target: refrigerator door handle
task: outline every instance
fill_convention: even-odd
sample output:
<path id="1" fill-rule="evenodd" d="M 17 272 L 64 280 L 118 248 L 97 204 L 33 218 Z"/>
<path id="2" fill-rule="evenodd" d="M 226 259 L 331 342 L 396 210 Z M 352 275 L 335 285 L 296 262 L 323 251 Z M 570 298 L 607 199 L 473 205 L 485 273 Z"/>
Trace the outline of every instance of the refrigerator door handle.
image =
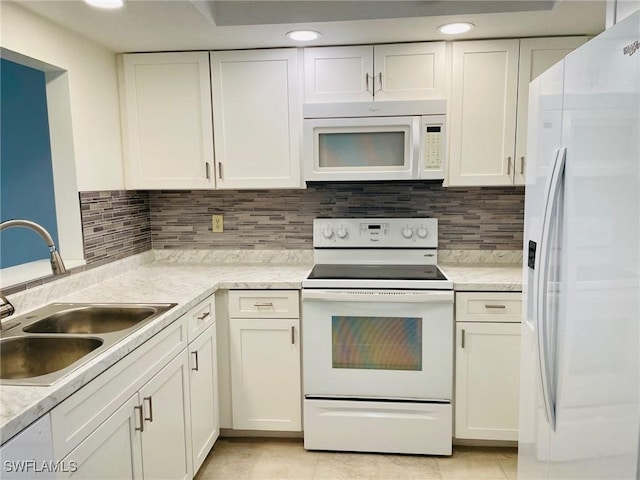
<path id="1" fill-rule="evenodd" d="M 559 198 L 562 183 L 561 179 L 564 172 L 566 157 L 566 147 L 562 147 L 554 151 L 554 158 L 550 180 L 547 186 L 547 193 L 542 226 L 540 256 L 536 273 L 536 318 L 537 316 L 536 327 L 539 368 L 545 414 L 551 428 L 555 431 L 556 423 L 554 395 L 552 391 L 550 348 L 548 340 L 549 325 L 547 313 L 547 293 L 549 269 L 549 260 L 551 245 L 551 226 L 554 212 Z"/>

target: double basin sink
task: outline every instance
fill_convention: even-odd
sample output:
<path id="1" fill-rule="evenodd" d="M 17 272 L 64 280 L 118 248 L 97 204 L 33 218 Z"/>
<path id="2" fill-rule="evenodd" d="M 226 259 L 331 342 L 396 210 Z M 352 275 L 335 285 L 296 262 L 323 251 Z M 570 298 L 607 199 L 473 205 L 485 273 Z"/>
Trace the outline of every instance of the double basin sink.
<path id="1" fill-rule="evenodd" d="M 6 327 L 0 334 L 0 384 L 9 385 L 51 385 L 175 306 L 177 304 L 109 304 L 53 303 L 15 319 L 5 320 Z"/>

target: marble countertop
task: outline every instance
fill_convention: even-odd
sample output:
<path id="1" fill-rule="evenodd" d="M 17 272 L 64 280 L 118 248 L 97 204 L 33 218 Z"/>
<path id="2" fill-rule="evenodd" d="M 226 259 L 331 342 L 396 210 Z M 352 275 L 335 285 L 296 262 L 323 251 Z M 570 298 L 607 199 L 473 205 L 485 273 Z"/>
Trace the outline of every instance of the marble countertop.
<path id="1" fill-rule="evenodd" d="M 92 286 L 62 297 L 48 300 L 58 302 L 96 302 L 177 303 L 177 306 L 135 332 L 51 386 L 22 386 L 0 385 L 0 444 L 9 439 L 50 410 L 87 383 L 217 290 L 222 289 L 298 289 L 312 266 L 307 264 L 279 265 L 188 265 L 151 263 L 139 267 L 127 273 L 100 282 Z"/>
<path id="2" fill-rule="evenodd" d="M 96 302 L 177 303 L 176 307 L 159 317 L 51 386 L 0 386 L 0 444 L 5 442 L 115 363 L 218 289 L 301 289 L 301 283 L 311 268 L 310 263 L 272 264 L 184 264 L 173 262 L 154 261 L 134 267 L 126 273 L 115 276 L 111 267 L 110 275 L 84 288 L 72 289 L 81 286 L 80 281 L 72 277 L 66 280 L 69 285 L 66 289 L 55 285 L 37 299 L 33 299 L 38 292 L 21 296 L 19 315 L 47 303 L 58 302 Z M 508 264 L 492 265 L 445 264 L 440 267 L 454 283 L 454 288 L 458 290 L 494 290 L 521 291 L 521 266 Z M 89 271 L 86 276 L 97 276 Z"/>
<path id="3" fill-rule="evenodd" d="M 523 276 L 521 264 L 438 264 L 443 273 L 454 283 L 454 290 L 459 291 L 522 291 L 522 284 Z"/>

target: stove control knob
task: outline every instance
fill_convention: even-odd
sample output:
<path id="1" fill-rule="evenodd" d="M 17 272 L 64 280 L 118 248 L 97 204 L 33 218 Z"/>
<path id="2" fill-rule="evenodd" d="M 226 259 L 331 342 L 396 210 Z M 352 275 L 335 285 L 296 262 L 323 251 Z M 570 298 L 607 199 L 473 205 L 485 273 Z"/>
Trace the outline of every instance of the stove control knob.
<path id="1" fill-rule="evenodd" d="M 337 230 L 337 236 L 342 239 L 343 239 L 347 236 L 348 232 L 346 229 L 342 228 L 341 228 Z"/>
<path id="2" fill-rule="evenodd" d="M 409 228 L 404 228 L 402 231 L 403 238 L 404 237 L 408 239 L 412 237 L 413 235 L 413 230 Z"/>
<path id="3" fill-rule="evenodd" d="M 327 227 L 325 227 L 322 231 L 322 235 L 326 238 L 328 239 L 332 237 L 334 232 L 333 231 L 331 228 Z"/>
<path id="4" fill-rule="evenodd" d="M 418 237 L 422 238 L 426 238 L 428 234 L 428 230 L 424 228 L 419 228 L 417 232 Z"/>

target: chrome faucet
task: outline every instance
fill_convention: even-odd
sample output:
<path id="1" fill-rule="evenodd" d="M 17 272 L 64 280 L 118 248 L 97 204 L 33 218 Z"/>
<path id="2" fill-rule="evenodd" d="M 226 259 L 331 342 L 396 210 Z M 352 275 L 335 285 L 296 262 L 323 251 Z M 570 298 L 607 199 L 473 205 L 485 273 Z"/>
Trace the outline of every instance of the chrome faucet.
<path id="1" fill-rule="evenodd" d="M 66 270 L 65 266 L 52 238 L 48 231 L 40 225 L 34 222 L 26 220 L 14 219 L 16 220 L 10 220 L 0 223 L 0 231 L 13 227 L 23 227 L 31 229 L 40 235 L 46 243 L 49 248 L 50 254 L 50 261 L 53 274 L 56 275 L 64 274 Z M 0 293 L 0 319 L 10 316 L 14 313 L 15 309 L 5 296 Z M 0 325 L 0 330 L 6 330 Z"/>
<path id="2" fill-rule="evenodd" d="M 49 248 L 50 254 L 50 261 L 52 269 L 54 275 L 59 275 L 66 272 L 66 268 L 51 236 L 45 228 L 34 222 L 26 220 L 14 219 L 16 220 L 10 220 L 0 223 L 0 231 L 13 227 L 23 227 L 31 229 L 40 235 L 46 243 Z"/>

